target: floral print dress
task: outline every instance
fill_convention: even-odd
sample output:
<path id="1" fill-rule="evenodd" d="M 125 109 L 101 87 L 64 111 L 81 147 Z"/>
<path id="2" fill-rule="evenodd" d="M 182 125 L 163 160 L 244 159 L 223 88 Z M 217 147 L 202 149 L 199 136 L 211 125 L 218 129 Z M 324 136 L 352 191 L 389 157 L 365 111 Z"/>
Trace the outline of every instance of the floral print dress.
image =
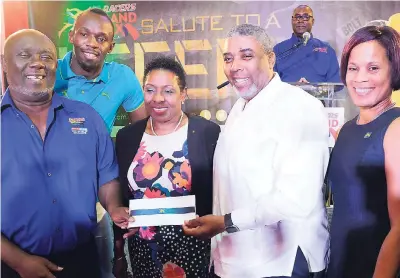
<path id="1" fill-rule="evenodd" d="M 179 278 L 190 277 L 209 277 L 210 243 L 193 237 L 184 236 L 181 226 L 161 226 L 159 227 L 141 227 L 136 235 L 129 239 L 129 248 L 133 277 L 144 277 L 148 278 L 169 277 Z M 168 135 L 154 136 L 144 133 L 141 143 L 127 174 L 131 192 L 134 199 L 149 198 L 158 198 L 189 195 L 191 190 L 191 169 L 188 157 L 187 134 L 188 124 Z"/>

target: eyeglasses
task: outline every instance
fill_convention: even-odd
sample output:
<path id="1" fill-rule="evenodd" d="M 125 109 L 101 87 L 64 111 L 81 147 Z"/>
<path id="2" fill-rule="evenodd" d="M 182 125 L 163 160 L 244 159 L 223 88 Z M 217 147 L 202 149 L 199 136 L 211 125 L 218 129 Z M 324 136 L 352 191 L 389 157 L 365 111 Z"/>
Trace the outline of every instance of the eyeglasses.
<path id="1" fill-rule="evenodd" d="M 292 16 L 292 19 L 296 21 L 301 21 L 299 20 L 308 21 L 313 17 L 312 15 L 304 14 L 302 15 L 298 15 Z"/>

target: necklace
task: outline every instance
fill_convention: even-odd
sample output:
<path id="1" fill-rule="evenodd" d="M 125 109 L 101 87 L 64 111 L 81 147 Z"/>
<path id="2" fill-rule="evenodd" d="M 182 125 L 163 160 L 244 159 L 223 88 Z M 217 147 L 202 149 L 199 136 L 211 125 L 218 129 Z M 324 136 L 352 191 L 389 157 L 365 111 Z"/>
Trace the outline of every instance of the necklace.
<path id="1" fill-rule="evenodd" d="M 178 123 L 173 131 L 174 133 L 177 130 L 182 121 L 184 113 L 181 110 L 181 114 L 180 119 Z M 150 117 L 150 124 L 152 132 L 155 136 L 158 136 L 155 131 L 153 125 L 152 117 Z"/>
<path id="2" fill-rule="evenodd" d="M 376 115 L 370 122 L 374 121 L 376 119 L 384 113 L 393 108 L 396 104 L 394 101 L 393 103 L 383 110 Z M 356 123 L 359 124 L 360 115 L 358 115 Z"/>

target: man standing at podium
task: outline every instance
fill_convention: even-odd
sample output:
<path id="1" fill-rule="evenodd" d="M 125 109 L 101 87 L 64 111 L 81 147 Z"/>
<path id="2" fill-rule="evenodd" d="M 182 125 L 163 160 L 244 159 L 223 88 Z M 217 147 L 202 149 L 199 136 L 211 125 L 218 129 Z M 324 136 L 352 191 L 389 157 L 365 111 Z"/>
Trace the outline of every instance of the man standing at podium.
<path id="1" fill-rule="evenodd" d="M 274 70 L 278 72 L 283 82 L 310 82 L 314 83 L 323 82 L 340 82 L 339 71 L 339 66 L 335 51 L 329 44 L 313 37 L 311 32 L 314 22 L 313 10 L 308 5 L 300 5 L 293 11 L 292 22 L 293 33 L 291 38 L 278 44 L 273 48 L 277 58 Z"/>

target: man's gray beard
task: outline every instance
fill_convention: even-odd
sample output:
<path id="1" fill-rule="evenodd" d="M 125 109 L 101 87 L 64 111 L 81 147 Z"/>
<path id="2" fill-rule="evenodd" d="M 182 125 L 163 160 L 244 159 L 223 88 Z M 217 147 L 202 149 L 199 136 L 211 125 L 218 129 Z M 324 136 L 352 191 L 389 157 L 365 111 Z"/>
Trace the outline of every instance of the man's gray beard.
<path id="1" fill-rule="evenodd" d="M 14 86 L 10 84 L 9 87 L 11 91 L 17 92 L 23 95 L 30 97 L 34 97 L 40 99 L 52 94 L 54 87 L 54 86 L 47 88 L 41 91 L 33 91 L 29 90 L 22 86 Z"/>
<path id="2" fill-rule="evenodd" d="M 234 90 L 237 95 L 242 98 L 248 101 L 255 97 L 258 93 L 259 91 L 254 83 L 253 83 L 249 89 L 247 91 L 243 92 L 239 92 L 239 91 L 234 85 L 233 88 Z"/>

